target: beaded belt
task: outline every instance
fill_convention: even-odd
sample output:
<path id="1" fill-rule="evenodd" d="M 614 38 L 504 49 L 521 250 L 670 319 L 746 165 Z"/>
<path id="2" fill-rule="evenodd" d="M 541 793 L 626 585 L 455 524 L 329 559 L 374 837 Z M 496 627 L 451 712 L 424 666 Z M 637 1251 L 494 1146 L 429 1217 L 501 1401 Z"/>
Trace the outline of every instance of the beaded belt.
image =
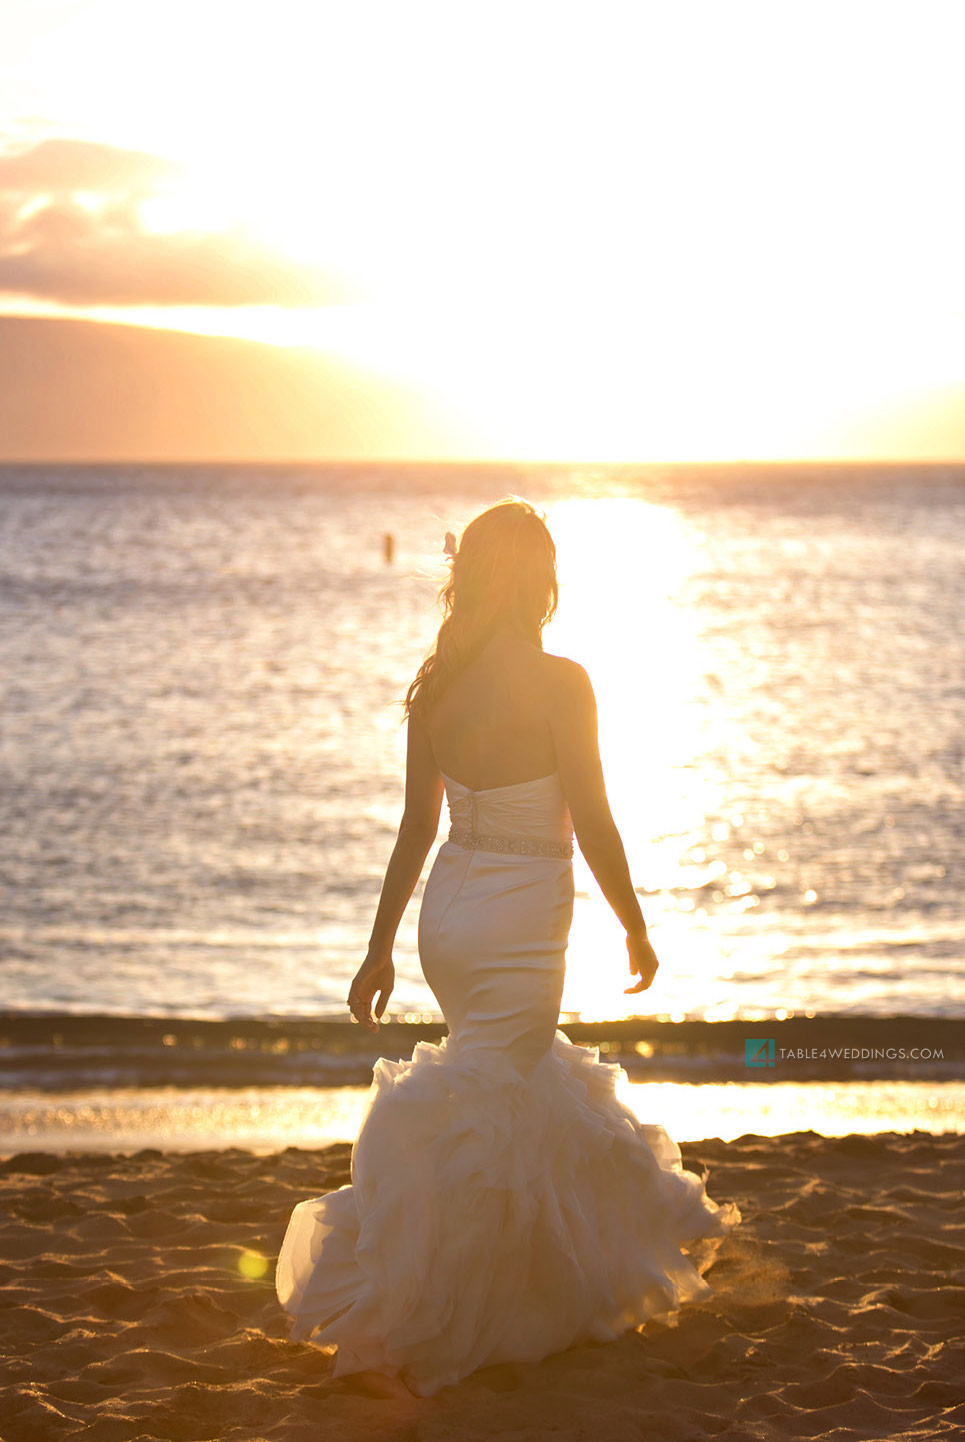
<path id="1" fill-rule="evenodd" d="M 534 838 L 505 837 L 481 835 L 467 828 L 452 827 L 449 832 L 448 840 L 462 847 L 502 853 L 569 859 L 573 857 L 573 842 Z"/>

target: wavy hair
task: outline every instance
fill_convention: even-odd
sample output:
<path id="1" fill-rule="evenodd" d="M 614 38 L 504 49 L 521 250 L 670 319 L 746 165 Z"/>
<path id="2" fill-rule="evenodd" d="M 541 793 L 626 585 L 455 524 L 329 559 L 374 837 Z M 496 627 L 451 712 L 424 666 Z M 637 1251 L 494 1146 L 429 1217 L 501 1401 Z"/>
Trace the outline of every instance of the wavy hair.
<path id="1" fill-rule="evenodd" d="M 466 526 L 451 564 L 450 575 L 438 594 L 444 617 L 433 649 L 411 683 L 403 703 L 405 718 L 415 710 L 425 713 L 503 624 L 515 624 L 541 647 L 541 632 L 557 608 L 556 548 L 544 520 L 528 502 L 512 495 L 489 508 Z"/>

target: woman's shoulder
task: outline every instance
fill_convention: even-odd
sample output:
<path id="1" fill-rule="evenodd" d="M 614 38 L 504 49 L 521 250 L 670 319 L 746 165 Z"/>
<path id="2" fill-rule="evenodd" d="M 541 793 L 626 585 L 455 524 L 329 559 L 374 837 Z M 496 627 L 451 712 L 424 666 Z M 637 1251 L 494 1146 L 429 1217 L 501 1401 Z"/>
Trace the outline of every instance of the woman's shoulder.
<path id="1" fill-rule="evenodd" d="M 592 693 L 592 687 L 588 673 L 581 664 L 567 657 L 544 652 L 544 673 L 547 684 L 555 698 L 561 701 L 570 702 Z"/>
<path id="2" fill-rule="evenodd" d="M 571 678 L 581 678 L 589 679 L 587 671 L 580 663 L 568 657 L 551 653 L 543 652 L 543 658 L 547 665 L 548 670 L 560 676 Z"/>

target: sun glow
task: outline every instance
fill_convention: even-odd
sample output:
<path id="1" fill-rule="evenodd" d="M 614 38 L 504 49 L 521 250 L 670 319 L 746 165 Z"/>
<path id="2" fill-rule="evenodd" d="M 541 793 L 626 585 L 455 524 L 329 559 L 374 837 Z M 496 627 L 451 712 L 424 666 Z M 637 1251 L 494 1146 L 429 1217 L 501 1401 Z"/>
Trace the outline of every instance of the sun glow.
<path id="1" fill-rule="evenodd" d="M 701 934 L 667 894 L 660 897 L 658 914 L 647 896 L 688 884 L 687 843 L 714 808 L 713 780 L 692 768 L 709 718 L 700 700 L 706 660 L 684 591 L 701 562 L 700 545 L 677 512 L 635 498 L 575 499 L 551 504 L 546 519 L 558 547 L 561 607 L 546 633 L 546 648 L 580 661 L 590 673 L 598 703 L 601 751 L 611 804 L 650 923 L 659 916 L 654 935 L 674 952 L 676 976 L 685 978 L 697 970 Z M 577 860 L 576 881 L 579 898 L 571 934 L 563 1009 L 593 1020 L 641 1011 L 671 1012 L 686 1009 L 685 988 L 668 993 L 661 978 L 644 998 L 622 996 L 629 981 L 623 932 L 581 860 Z"/>
<path id="2" fill-rule="evenodd" d="M 151 67 L 116 64 L 143 49 L 143 8 L 102 0 L 62 8 L 42 66 L 21 63 L 40 42 L 32 6 L 12 0 L 0 88 L 21 115 L 65 116 L 40 130 L 108 141 L 175 162 L 137 199 L 139 222 L 151 237 L 216 236 L 226 255 L 271 256 L 297 278 L 281 303 L 208 305 L 83 303 L 87 316 L 311 347 L 427 390 L 463 422 L 468 451 L 527 459 L 690 459 L 867 454 L 904 396 L 924 399 L 965 381 L 965 288 L 958 259 L 965 244 L 965 217 L 953 185 L 962 101 L 957 68 L 965 26 L 960 6 L 813 5 L 804 11 L 751 0 L 678 7 L 616 0 L 588 9 L 494 0 L 481 11 L 432 0 L 361 0 L 355 5 L 278 0 L 268 25 L 254 6 L 171 0 L 151 34 Z M 22 145 L 37 128 L 0 119 L 0 139 Z M 3 308 L 24 306 L 24 294 L 10 293 Z"/>

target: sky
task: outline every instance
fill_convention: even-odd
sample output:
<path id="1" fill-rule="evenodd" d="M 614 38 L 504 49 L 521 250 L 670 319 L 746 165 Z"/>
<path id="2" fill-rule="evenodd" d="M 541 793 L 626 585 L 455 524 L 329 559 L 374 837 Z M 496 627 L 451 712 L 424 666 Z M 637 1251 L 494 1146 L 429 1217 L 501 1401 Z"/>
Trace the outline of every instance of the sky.
<path id="1" fill-rule="evenodd" d="M 965 110 L 965 7 L 957 0 L 662 0 L 339 0 L 230 0 L 3 0 L 0 58 L 0 315 L 70 316 L 312 347 L 332 361 L 420 391 L 447 417 L 445 449 L 504 458 L 602 460 L 965 456 L 965 204 L 960 179 Z"/>

